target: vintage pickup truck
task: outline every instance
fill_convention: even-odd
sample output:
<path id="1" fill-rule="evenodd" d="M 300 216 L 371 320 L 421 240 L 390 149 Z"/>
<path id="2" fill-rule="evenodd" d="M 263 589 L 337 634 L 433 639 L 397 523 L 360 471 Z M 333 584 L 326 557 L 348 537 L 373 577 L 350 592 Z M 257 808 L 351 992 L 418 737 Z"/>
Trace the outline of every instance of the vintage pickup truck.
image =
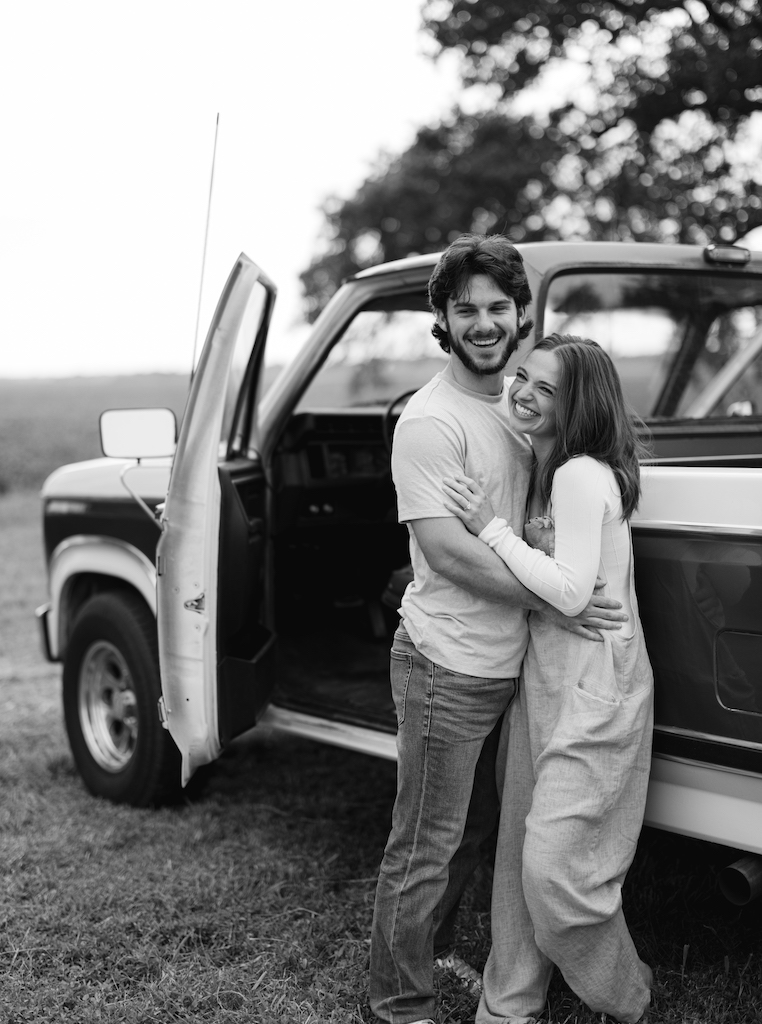
<path id="1" fill-rule="evenodd" d="M 437 256 L 424 255 L 374 267 L 347 281 L 327 305 L 297 357 L 276 376 L 266 362 L 267 331 L 276 289 L 253 262 L 241 255 L 221 297 L 191 387 L 175 451 L 174 417 L 156 410 L 111 411 L 101 422 L 106 458 L 58 469 L 42 488 L 50 599 L 39 611 L 48 658 L 62 662 L 66 726 L 78 769 L 92 793 L 138 805 L 160 802 L 237 736 L 261 721 L 302 736 L 394 758 L 395 720 L 388 682 L 388 647 L 408 561 L 406 529 L 397 523 L 389 457 L 393 425 L 406 396 L 440 369 L 445 357 L 431 336 L 426 285 Z M 549 242 L 520 245 L 531 283 L 536 337 L 556 330 L 595 337 L 615 358 L 631 403 L 653 431 L 654 461 L 643 467 L 644 497 L 634 523 L 638 595 L 656 680 L 656 725 L 648 823 L 758 854 L 762 852 L 762 256 L 738 247 Z"/>

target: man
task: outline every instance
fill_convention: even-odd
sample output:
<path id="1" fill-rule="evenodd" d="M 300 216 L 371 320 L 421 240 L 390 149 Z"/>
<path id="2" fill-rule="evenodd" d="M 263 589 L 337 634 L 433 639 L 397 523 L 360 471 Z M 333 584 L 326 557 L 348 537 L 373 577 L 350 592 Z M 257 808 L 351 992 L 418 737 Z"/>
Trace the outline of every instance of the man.
<path id="1" fill-rule="evenodd" d="M 444 507 L 443 478 L 460 472 L 480 480 L 492 502 L 517 533 L 523 530 L 532 454 L 528 442 L 510 428 L 503 371 L 509 358 L 533 327 L 527 313 L 531 295 L 521 256 L 505 237 L 464 235 L 447 247 L 428 284 L 436 338 L 450 357 L 448 366 L 411 398 L 395 430 L 392 463 L 400 520 L 408 524 L 414 578 L 403 596 L 400 625 L 391 650 L 391 680 L 398 721 L 398 786 L 391 831 L 379 874 L 371 942 L 370 1000 L 373 1013 L 390 1024 L 432 1024 L 435 1005 L 433 982 L 434 930 L 446 931 L 483 840 L 495 822 L 495 785 L 474 789 L 474 778 L 484 746 L 512 699 L 527 641 L 526 610 L 548 608 L 516 580 L 499 557 Z M 563 619 L 568 627 L 594 639 L 589 627 L 615 628 L 624 617 L 611 600 L 596 597 L 577 619 Z"/>

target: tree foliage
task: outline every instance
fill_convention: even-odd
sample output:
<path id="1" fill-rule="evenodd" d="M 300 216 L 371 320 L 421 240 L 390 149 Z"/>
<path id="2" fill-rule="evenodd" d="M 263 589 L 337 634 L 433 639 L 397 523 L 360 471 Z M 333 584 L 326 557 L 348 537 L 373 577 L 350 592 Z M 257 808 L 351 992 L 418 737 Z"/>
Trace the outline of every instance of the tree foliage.
<path id="1" fill-rule="evenodd" d="M 496 113 L 471 117 L 459 114 L 445 123 L 420 129 L 412 146 L 397 158 L 384 160 L 353 197 L 343 202 L 329 201 L 324 207 L 328 247 L 302 275 L 309 316 L 316 316 L 342 279 L 370 265 L 418 253 L 438 251 L 463 231 L 504 231 L 513 237 L 542 238 L 543 222 L 530 220 L 535 203 L 529 183 L 543 163 L 554 159 L 556 144 L 541 134 L 535 138 L 532 124 L 525 120 L 511 121 Z"/>
<path id="2" fill-rule="evenodd" d="M 352 199 L 325 204 L 327 247 L 302 276 L 310 315 L 319 311 L 342 278 L 366 266 L 412 253 L 438 250 L 462 230 L 503 231 L 516 240 L 543 238 L 599 238 L 704 242 L 717 238 L 729 241 L 762 222 L 762 18 L 759 0 L 607 0 L 581 3 L 539 0 L 530 5 L 512 0 L 430 0 L 424 6 L 424 23 L 440 51 L 459 52 L 464 86 L 481 93 L 483 112 L 474 114 L 458 109 L 440 125 L 421 128 L 408 151 L 382 161 Z"/>

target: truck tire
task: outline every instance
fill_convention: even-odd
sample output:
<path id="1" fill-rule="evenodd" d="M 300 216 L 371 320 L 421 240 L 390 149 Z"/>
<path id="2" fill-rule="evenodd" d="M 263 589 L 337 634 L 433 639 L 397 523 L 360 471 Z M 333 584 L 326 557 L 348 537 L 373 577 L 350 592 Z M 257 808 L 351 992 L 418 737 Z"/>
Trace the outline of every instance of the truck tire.
<path id="1" fill-rule="evenodd" d="M 127 591 L 101 593 L 89 599 L 78 613 L 66 651 L 63 674 L 63 699 L 66 728 L 75 763 L 89 791 L 117 803 L 145 806 L 170 802 L 180 794 L 180 754 L 168 731 L 161 726 L 157 704 L 161 692 L 156 624 L 153 614 L 140 597 Z"/>

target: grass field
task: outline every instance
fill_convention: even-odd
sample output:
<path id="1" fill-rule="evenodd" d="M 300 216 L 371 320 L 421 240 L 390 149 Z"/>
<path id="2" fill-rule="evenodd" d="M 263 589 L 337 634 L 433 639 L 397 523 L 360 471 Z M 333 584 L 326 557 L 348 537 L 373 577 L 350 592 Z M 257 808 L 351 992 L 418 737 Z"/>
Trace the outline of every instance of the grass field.
<path id="1" fill-rule="evenodd" d="M 104 409 L 155 406 L 165 406 L 173 409 L 179 421 L 184 410 L 189 384 L 188 375 L 164 374 L 149 374 L 123 377 L 83 377 L 60 379 L 0 380 L 0 492 L 38 487 L 50 472 L 67 463 L 101 456 L 98 428 L 99 416 Z"/>
<path id="2" fill-rule="evenodd" d="M 153 811 L 114 806 L 88 796 L 76 774 L 62 727 L 59 669 L 42 661 L 32 611 L 45 597 L 39 500 L 33 489 L 59 463 L 98 454 L 97 415 L 105 405 L 168 404 L 181 412 L 187 380 L 158 379 L 155 390 L 142 378 L 111 382 L 17 382 L 0 393 L 0 475 L 9 485 L 0 497 L 0 866 L 0 1024 L 198 1022 L 202 1024 L 308 1024 L 370 1021 L 366 1000 L 368 940 L 376 875 L 388 829 L 395 785 L 394 764 L 302 741 L 254 732 L 235 744 L 211 770 L 200 794 L 177 807 Z M 762 902 L 738 910 L 724 901 L 715 887 L 717 870 L 733 858 L 731 851 L 646 831 L 625 889 L 625 907 L 637 946 L 657 975 L 652 1024 L 758 1024 L 762 1019 Z M 489 946 L 489 886 L 486 872 L 470 889 L 460 920 L 460 952 L 481 967 Z M 556 977 L 546 1018 L 556 1024 L 593 1024 L 598 1021 Z M 441 992 L 442 1024 L 473 1020 L 474 1005 L 467 996 L 446 982 Z"/>

